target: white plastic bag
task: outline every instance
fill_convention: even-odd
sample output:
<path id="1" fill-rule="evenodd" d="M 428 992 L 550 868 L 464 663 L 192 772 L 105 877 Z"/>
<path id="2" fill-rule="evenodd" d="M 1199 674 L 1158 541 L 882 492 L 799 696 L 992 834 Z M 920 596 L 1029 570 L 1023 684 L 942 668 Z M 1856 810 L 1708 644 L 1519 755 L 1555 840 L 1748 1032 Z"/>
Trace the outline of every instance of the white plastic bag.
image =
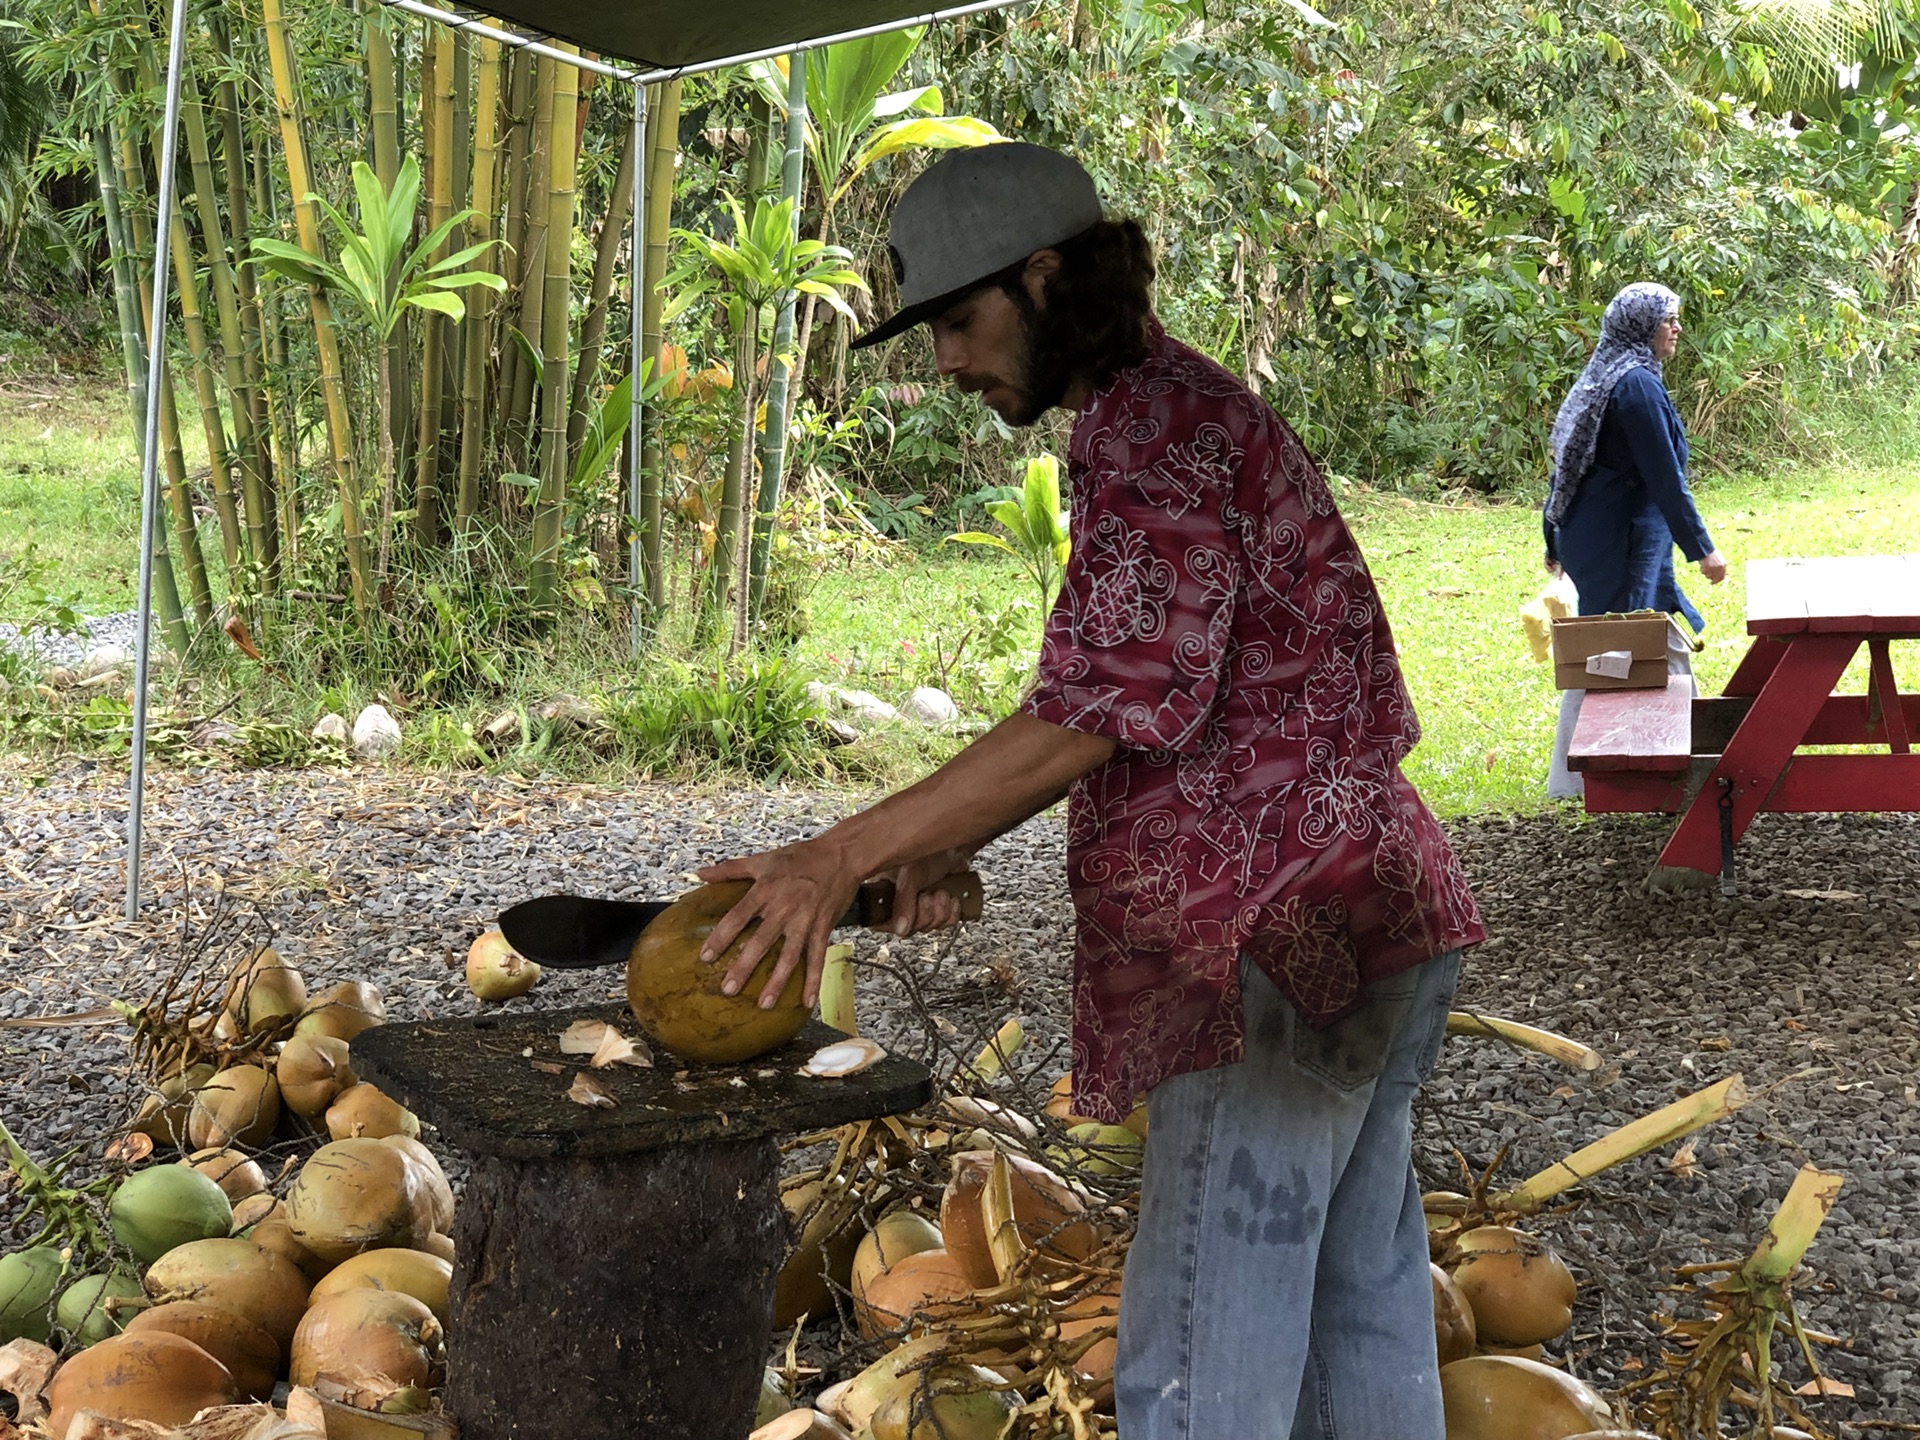
<path id="1" fill-rule="evenodd" d="M 1551 652 L 1551 622 L 1578 613 L 1578 593 L 1569 576 L 1563 570 L 1546 585 L 1534 599 L 1520 609 L 1519 613 L 1533 659 L 1540 663 L 1548 662 Z"/>

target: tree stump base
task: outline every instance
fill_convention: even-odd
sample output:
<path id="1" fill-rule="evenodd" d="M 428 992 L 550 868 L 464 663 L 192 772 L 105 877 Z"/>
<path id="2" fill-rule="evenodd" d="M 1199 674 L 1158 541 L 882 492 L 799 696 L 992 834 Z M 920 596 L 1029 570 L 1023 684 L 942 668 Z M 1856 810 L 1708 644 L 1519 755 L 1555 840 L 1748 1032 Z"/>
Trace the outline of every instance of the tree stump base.
<path id="1" fill-rule="evenodd" d="M 577 1105 L 566 1094 L 583 1061 L 558 1054 L 558 1036 L 575 1019 L 601 1019 L 631 1034 L 637 1028 L 624 1007 L 610 1006 L 375 1027 L 354 1040 L 355 1069 L 475 1158 L 453 1227 L 457 1255 L 449 1304 L 447 1405 L 468 1440 L 743 1440 L 751 1425 L 771 1341 L 774 1283 L 790 1239 L 778 1196 L 779 1136 L 912 1109 L 931 1095 L 931 1076 L 917 1063 L 891 1058 L 854 1076 L 825 1080 L 798 1074 L 808 1054 L 842 1035 L 814 1021 L 784 1049 L 739 1065 L 677 1067 L 675 1056 L 659 1055 L 654 1068 L 592 1072 L 617 1102 L 610 1109 Z"/>

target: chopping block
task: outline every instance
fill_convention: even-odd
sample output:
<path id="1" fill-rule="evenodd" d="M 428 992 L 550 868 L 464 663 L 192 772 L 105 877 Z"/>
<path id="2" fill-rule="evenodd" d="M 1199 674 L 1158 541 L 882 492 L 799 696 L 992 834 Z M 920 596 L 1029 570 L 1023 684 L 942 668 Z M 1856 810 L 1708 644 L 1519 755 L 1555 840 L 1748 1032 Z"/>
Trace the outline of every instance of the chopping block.
<path id="1" fill-rule="evenodd" d="M 847 1037 L 814 1019 L 786 1047 L 738 1065 L 694 1065 L 657 1050 L 654 1067 L 587 1071 L 616 1101 L 610 1109 L 580 1105 L 567 1094 L 587 1059 L 561 1055 L 558 1037 L 575 1020 L 601 1020 L 632 1036 L 638 1028 L 624 1004 L 375 1026 L 353 1040 L 354 1071 L 409 1108 L 474 1161 L 453 1227 L 456 1257 L 449 1303 L 447 1405 L 467 1440 L 739 1440 L 749 1432 L 771 1344 L 775 1279 L 788 1244 L 788 1224 L 778 1196 L 779 1137 L 910 1110 L 931 1097 L 931 1075 L 916 1062 L 891 1056 L 852 1076 L 815 1079 L 799 1072 L 814 1049 Z"/>

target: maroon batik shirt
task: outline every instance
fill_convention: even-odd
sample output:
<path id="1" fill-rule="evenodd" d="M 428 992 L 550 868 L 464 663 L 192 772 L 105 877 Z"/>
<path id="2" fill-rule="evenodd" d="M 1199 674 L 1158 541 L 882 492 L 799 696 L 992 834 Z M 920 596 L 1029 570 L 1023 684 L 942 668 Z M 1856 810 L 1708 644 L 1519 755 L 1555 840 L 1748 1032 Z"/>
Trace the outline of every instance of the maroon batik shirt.
<path id="1" fill-rule="evenodd" d="M 1246 951 L 1311 1025 L 1325 1026 L 1355 1008 L 1368 984 L 1485 937 L 1472 893 L 1440 827 L 1398 768 L 1420 734 L 1373 581 L 1320 473 L 1286 423 L 1226 370 L 1157 330 L 1151 353 L 1096 394 L 1077 419 L 1069 450 L 1072 552 L 1059 598 L 1045 626 L 1036 684 L 1022 709 L 1041 720 L 1118 742 L 1111 759 L 1076 782 L 1069 800 L 1068 869 L 1077 922 L 1072 1053 L 1076 1112 L 1113 1120 L 1160 1080 L 1240 1060 L 1245 1049 L 1236 958 Z"/>

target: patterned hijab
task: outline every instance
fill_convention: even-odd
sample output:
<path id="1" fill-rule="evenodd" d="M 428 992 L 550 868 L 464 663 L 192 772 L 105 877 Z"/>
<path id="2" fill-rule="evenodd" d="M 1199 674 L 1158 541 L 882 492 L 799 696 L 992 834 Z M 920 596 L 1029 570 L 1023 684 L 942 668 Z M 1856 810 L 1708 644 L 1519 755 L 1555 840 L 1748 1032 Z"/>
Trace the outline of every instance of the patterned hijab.
<path id="1" fill-rule="evenodd" d="M 1602 318 L 1601 337 L 1593 355 L 1561 406 L 1549 438 L 1554 462 L 1545 518 L 1548 526 L 1559 526 L 1571 506 L 1592 463 L 1602 420 L 1616 384 L 1629 370 L 1644 366 L 1659 378 L 1662 367 L 1651 346 L 1659 324 L 1678 313 L 1681 301 L 1677 293 L 1658 283 L 1637 282 L 1622 289 L 1608 304 Z"/>

